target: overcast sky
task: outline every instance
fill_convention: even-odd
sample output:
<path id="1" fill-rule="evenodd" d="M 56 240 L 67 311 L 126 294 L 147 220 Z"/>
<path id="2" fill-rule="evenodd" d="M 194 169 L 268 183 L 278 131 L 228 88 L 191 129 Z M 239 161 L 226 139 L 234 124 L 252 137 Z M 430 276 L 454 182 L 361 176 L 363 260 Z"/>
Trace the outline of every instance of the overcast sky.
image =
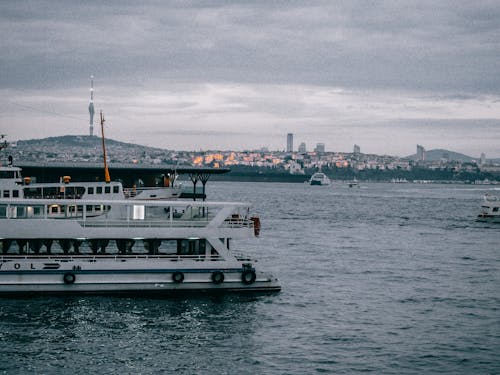
<path id="1" fill-rule="evenodd" d="M 106 136 L 118 140 L 177 150 L 233 149 L 238 150 L 266 147 L 272 150 L 286 149 L 286 133 L 295 133 L 295 148 L 303 141 L 310 150 L 319 142 L 325 143 L 327 151 L 352 151 L 353 144 L 359 144 L 362 152 L 405 156 L 416 152 L 416 144 L 422 144 L 426 149 L 441 148 L 476 156 L 483 152 L 489 157 L 500 157 L 500 1 L 490 1 L 240 1 L 16 1 L 1 0 L 0 5 L 0 92 L 3 104 L 0 110 L 0 130 L 11 140 L 88 133 L 89 75 L 95 75 L 95 112 L 102 109 L 106 118 Z"/>

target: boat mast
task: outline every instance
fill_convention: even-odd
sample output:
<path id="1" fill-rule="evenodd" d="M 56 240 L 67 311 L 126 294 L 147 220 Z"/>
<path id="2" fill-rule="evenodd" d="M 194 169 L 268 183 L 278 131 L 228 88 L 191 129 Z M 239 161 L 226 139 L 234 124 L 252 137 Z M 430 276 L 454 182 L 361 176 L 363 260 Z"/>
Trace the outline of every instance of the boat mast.
<path id="1" fill-rule="evenodd" d="M 104 126 L 104 122 L 105 122 L 103 114 L 101 109 L 100 114 L 100 118 L 102 137 L 102 142 L 103 154 L 104 164 L 105 182 L 108 183 L 111 181 L 109 172 L 107 164 L 107 158 L 105 145 Z"/>

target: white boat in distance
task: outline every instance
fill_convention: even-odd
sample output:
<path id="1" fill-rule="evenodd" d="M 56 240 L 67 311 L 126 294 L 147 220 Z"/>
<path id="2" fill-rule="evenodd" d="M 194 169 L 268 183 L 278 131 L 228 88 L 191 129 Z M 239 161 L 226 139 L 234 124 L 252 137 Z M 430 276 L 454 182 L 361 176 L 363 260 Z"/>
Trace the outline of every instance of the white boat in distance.
<path id="1" fill-rule="evenodd" d="M 313 174 L 310 179 L 309 182 L 310 185 L 329 185 L 331 181 L 330 180 L 324 173 L 320 172 L 317 172 Z"/>
<path id="2" fill-rule="evenodd" d="M 481 206 L 481 213 L 477 216 L 477 221 L 484 222 L 500 223 L 500 198 L 497 196 L 493 196 L 486 194 L 483 199 L 483 202 Z"/>

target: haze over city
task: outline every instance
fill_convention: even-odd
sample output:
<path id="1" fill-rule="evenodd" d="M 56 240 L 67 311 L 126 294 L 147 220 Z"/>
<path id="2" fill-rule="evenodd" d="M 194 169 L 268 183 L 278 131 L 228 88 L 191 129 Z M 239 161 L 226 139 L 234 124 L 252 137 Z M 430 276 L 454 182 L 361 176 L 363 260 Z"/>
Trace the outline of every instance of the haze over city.
<path id="1" fill-rule="evenodd" d="M 96 115 L 102 108 L 106 117 L 106 136 L 117 140 L 176 150 L 285 148 L 284 134 L 294 133 L 297 144 L 304 141 L 311 150 L 318 142 L 325 143 L 326 151 L 351 151 L 355 143 L 366 153 L 405 155 L 414 154 L 416 144 L 423 144 L 427 149 L 442 148 L 478 157 L 483 152 L 489 157 L 500 157 L 500 67 L 499 63 L 500 2 L 484 1 L 478 4 L 466 1 L 366 2 L 295 1 L 209 2 L 147 1 L 139 6 L 136 2 L 68 2 L 46 1 L 30 2 L 4 1 L 0 3 L 1 51 L 0 93 L 3 104 L 0 114 L 0 131 L 13 140 L 73 134 L 88 134 L 90 75 L 94 75 Z"/>

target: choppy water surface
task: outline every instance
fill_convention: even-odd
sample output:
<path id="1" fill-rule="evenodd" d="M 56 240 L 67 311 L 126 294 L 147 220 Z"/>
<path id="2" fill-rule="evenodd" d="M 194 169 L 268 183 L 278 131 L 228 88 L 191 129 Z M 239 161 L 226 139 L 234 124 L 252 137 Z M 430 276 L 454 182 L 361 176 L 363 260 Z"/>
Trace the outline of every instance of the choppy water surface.
<path id="1" fill-rule="evenodd" d="M 7 373 L 176 373 L 269 374 L 341 373 L 371 372 L 389 374 L 412 373 L 487 374 L 500 373 L 500 225 L 475 223 L 482 196 L 486 192 L 495 193 L 492 188 L 454 185 L 362 184 L 361 188 L 349 188 L 344 184 L 322 187 L 294 184 L 212 182 L 207 185 L 211 200 L 251 201 L 262 222 L 261 237 L 242 244 L 245 251 L 259 259 L 258 267 L 271 271 L 281 279 L 284 291 L 276 295 L 200 297 L 161 299 L 102 297 L 59 297 L 24 299 L 0 299 L 0 371 Z"/>

